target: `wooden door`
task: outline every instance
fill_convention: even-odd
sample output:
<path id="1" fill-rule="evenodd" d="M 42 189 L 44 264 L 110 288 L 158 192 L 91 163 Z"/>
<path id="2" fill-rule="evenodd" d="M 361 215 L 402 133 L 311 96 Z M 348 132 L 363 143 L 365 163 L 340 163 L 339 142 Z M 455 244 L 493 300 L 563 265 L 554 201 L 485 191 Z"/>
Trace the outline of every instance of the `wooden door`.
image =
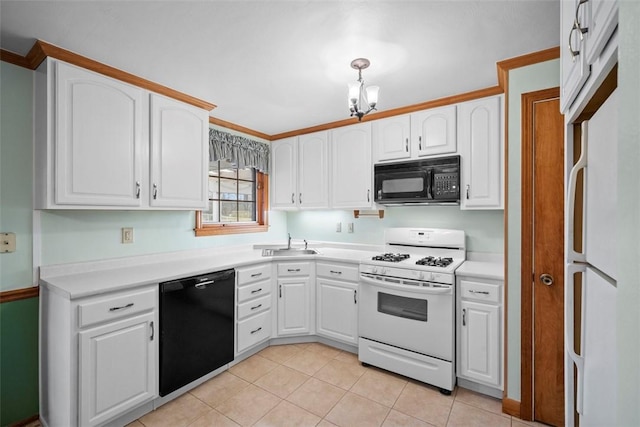
<path id="1" fill-rule="evenodd" d="M 560 111 L 559 89 L 556 88 L 522 95 L 523 114 L 522 177 L 522 389 L 521 415 L 523 419 L 532 419 L 551 425 L 559 426 L 564 424 L 564 344 L 563 340 L 564 262 L 564 121 Z"/>

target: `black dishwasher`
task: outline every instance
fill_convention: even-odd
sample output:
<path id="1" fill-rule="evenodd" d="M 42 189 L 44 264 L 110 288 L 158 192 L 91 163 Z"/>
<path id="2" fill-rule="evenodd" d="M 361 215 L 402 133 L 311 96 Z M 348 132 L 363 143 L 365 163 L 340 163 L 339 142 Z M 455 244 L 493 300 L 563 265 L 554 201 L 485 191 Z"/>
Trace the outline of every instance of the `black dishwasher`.
<path id="1" fill-rule="evenodd" d="M 234 357 L 234 310 L 235 288 L 235 270 L 231 269 L 222 271 L 160 283 L 160 389 L 160 396 L 164 396 L 232 361 Z"/>

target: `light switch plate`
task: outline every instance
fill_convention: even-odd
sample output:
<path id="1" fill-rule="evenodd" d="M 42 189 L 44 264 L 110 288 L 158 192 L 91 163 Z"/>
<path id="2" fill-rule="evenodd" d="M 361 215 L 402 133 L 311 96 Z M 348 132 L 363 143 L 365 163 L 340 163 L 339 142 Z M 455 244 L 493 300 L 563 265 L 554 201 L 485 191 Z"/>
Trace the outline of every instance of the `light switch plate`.
<path id="1" fill-rule="evenodd" d="M 342 231 L 341 222 L 337 222 L 336 225 L 336 232 L 340 232 Z"/>
<path id="2" fill-rule="evenodd" d="M 121 235 L 121 243 L 133 243 L 133 228 L 131 227 L 124 227 L 126 228 L 122 228 Z"/>
<path id="3" fill-rule="evenodd" d="M 354 224 L 352 223 L 348 223 L 348 233 L 353 233 L 354 231 Z"/>
<path id="4" fill-rule="evenodd" d="M 0 233 L 0 253 L 8 253 L 15 252 L 16 248 L 16 237 L 15 233 L 9 232 Z"/>

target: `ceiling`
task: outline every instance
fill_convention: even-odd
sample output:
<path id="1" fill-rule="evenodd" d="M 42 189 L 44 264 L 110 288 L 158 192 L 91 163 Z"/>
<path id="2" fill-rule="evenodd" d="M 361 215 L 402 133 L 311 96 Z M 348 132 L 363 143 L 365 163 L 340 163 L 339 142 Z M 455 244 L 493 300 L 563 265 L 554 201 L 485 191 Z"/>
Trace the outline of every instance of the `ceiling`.
<path id="1" fill-rule="evenodd" d="M 348 118 L 347 84 L 357 79 L 357 71 L 350 68 L 351 59 L 367 57 L 372 65 L 362 73 L 366 84 L 381 86 L 378 110 L 387 110 L 497 85 L 496 62 L 559 45 L 559 1 L 555 0 L 337 1 L 269 1 L 2 1 L 0 5 L 0 47 L 24 56 L 39 39 L 215 104 L 211 116 L 267 134 L 275 134 Z"/>

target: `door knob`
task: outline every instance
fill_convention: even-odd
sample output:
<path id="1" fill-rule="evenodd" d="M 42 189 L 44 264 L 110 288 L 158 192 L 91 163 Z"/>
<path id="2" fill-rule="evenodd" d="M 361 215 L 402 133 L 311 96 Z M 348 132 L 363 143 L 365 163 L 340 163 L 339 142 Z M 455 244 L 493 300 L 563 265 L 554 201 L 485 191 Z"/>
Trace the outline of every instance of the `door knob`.
<path id="1" fill-rule="evenodd" d="M 549 275 L 551 274 L 544 274 L 540 275 L 540 280 L 543 284 L 547 286 L 551 286 L 552 285 L 554 281 L 553 276 Z"/>

